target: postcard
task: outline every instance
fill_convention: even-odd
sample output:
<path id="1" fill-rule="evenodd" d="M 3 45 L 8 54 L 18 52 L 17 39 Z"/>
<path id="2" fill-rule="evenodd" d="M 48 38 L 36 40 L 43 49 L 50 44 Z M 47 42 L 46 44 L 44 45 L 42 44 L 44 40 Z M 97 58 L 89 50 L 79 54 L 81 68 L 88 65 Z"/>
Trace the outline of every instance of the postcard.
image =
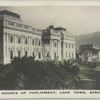
<path id="1" fill-rule="evenodd" d="M 93 3 L 81 2 L 55 1 L 11 1 L 7 2 L 3 0 L 0 4 L 0 98 L 100 98 L 100 39 L 100 2 Z"/>

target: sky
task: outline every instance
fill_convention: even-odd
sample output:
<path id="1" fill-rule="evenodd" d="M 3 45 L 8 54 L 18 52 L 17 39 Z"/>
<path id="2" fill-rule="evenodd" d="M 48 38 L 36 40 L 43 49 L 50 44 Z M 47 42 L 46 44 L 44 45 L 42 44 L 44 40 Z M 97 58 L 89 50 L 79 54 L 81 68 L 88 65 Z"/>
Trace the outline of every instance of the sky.
<path id="1" fill-rule="evenodd" d="M 6 7 L 8 6 L 4 7 L 2 7 L 4 6 L 0 7 L 0 10 L 4 10 L 5 9 L 11 11 L 12 11 L 19 14 L 20 16 L 21 14 L 21 20 L 22 18 L 23 22 L 29 25 L 31 25 L 36 28 L 44 29 L 50 25 L 54 25 L 56 27 L 63 27 L 67 29 L 68 31 L 74 35 L 78 35 L 92 33 L 98 31 L 100 31 L 100 6 L 22 6 L 24 7 L 20 6 L 12 6 Z"/>

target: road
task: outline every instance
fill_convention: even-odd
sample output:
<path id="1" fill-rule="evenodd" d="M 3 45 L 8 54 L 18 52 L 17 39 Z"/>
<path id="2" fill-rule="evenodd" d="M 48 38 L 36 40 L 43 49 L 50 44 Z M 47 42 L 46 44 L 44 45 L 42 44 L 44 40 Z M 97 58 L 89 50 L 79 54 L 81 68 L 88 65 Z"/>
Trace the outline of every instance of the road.
<path id="1" fill-rule="evenodd" d="M 91 89 L 100 89 L 100 84 L 99 86 L 100 82 L 100 66 L 98 66 L 95 68 L 89 68 L 86 66 L 80 66 L 80 77 L 81 81 L 80 84 L 80 88 L 78 89 L 88 89 L 86 90 Z"/>

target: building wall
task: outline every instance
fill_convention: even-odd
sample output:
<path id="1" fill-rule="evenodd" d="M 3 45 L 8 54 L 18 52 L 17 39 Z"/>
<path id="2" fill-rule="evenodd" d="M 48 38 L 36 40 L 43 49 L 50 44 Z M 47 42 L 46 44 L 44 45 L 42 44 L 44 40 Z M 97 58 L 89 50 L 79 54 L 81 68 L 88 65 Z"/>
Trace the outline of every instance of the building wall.
<path id="1" fill-rule="evenodd" d="M 98 53 L 98 61 L 100 61 L 100 50 Z"/>
<path id="2" fill-rule="evenodd" d="M 55 60 L 59 60 L 59 61 L 65 59 L 67 60 L 70 59 L 75 59 L 75 41 L 70 39 L 70 40 L 65 39 L 63 45 L 63 59 L 62 59 L 61 52 L 61 39 L 60 39 L 61 37 L 52 36 L 51 41 L 50 39 L 50 44 L 42 43 L 42 39 L 41 38 L 42 36 L 38 34 L 34 34 L 21 31 L 11 29 L 7 28 L 4 28 L 4 35 L 3 33 L 4 39 L 3 38 L 4 42 L 4 64 L 10 63 L 11 62 L 10 57 L 10 52 L 12 49 L 13 53 L 13 57 L 18 57 L 18 53 L 20 50 L 20 57 L 26 56 L 25 55 L 26 50 L 27 52 L 27 56 L 30 57 L 28 56 L 33 56 L 33 52 L 34 53 L 35 59 L 38 60 L 47 59 L 47 56 L 49 52 L 50 59 Z M 13 37 L 13 41 L 11 44 L 10 39 L 12 37 Z M 20 38 L 21 42 L 22 43 L 18 43 L 18 38 Z M 27 37 L 27 42 L 29 43 L 25 44 L 25 40 Z M 39 58 L 39 53 L 41 54 L 41 58 Z M 34 39 L 34 45 L 32 42 Z M 40 45 L 39 43 L 40 40 Z M 55 56 L 56 54 L 56 58 Z"/>
<path id="3" fill-rule="evenodd" d="M 75 49 L 75 41 L 70 39 L 71 40 L 67 39 L 64 41 L 64 49 L 63 53 L 65 54 L 63 54 L 64 56 L 63 55 L 64 59 L 68 60 L 69 59 L 75 59 L 75 54 L 76 56 L 75 52 L 76 54 Z"/>
<path id="4" fill-rule="evenodd" d="M 27 51 L 28 55 L 27 53 L 28 58 L 29 56 L 33 56 L 33 51 L 34 53 L 35 59 L 38 60 L 47 59 L 46 57 L 48 52 L 49 53 L 50 59 L 55 60 L 55 59 L 60 61 L 61 59 L 62 61 L 61 52 L 61 40 L 59 36 L 59 39 L 55 39 L 52 35 L 53 38 L 50 40 L 50 44 L 42 43 L 41 35 L 34 34 L 21 31 L 19 31 L 7 28 L 4 28 L 4 35 L 3 33 L 4 39 L 3 38 L 4 42 L 4 64 L 10 63 L 11 62 L 10 57 L 10 50 L 13 50 L 13 57 L 18 57 L 18 51 L 22 52 L 21 53 L 21 57 L 25 56 L 25 51 Z M 75 42 L 72 40 L 64 40 L 63 49 L 63 59 L 67 59 L 66 60 L 75 58 Z M 18 43 L 18 39 L 20 36 L 21 42 L 22 43 Z M 13 41 L 11 44 L 10 39 L 12 37 L 13 37 Z M 27 37 L 27 42 L 29 43 L 25 44 L 25 40 Z M 39 51 L 41 55 L 41 58 L 39 59 Z M 32 44 L 32 42 L 34 39 L 34 44 Z M 40 40 L 40 46 L 39 44 L 38 40 L 39 42 Z M 72 47 L 73 44 L 73 49 Z M 55 57 L 56 54 L 56 59 Z M 67 48 L 66 46 L 67 44 Z M 69 46 L 70 44 L 70 48 Z"/>
<path id="5" fill-rule="evenodd" d="M 79 58 L 81 62 L 82 63 L 87 64 L 85 63 L 92 62 L 96 62 L 100 61 L 100 50 L 96 45 L 92 44 L 83 44 L 85 45 L 80 45 L 79 54 Z"/>
<path id="6" fill-rule="evenodd" d="M 48 59 L 57 60 L 61 60 L 61 42 L 62 41 L 58 40 L 51 39 L 49 44 L 47 43 L 42 44 L 44 45 L 43 48 L 44 59 Z M 56 54 L 56 58 L 55 56 Z"/>
<path id="7" fill-rule="evenodd" d="M 76 54 L 74 53 L 76 53 L 75 48 L 75 41 L 73 37 L 71 36 L 66 35 L 68 36 L 65 35 L 68 34 L 66 30 L 64 30 L 61 28 L 57 29 L 59 28 L 54 28 L 53 26 L 48 28 L 47 27 L 47 31 L 46 28 L 43 34 L 46 35 L 48 34 L 49 35 L 44 38 L 47 39 L 45 38 L 49 39 L 47 40 L 51 42 L 47 43 L 44 42 L 45 45 L 43 46 L 44 50 L 44 53 L 46 56 L 48 51 L 50 54 L 51 59 L 56 60 L 60 60 L 58 61 L 62 60 L 75 59 L 76 58 Z"/>
<path id="8" fill-rule="evenodd" d="M 56 60 L 61 60 L 61 46 L 60 48 L 61 45 L 60 40 L 56 40 L 52 39 L 50 43 L 51 47 L 50 48 L 51 54 L 50 52 L 51 58 L 51 59 Z"/>
<path id="9" fill-rule="evenodd" d="M 22 52 L 21 53 L 21 57 L 25 56 L 25 52 L 27 52 L 27 56 L 30 57 L 28 56 L 33 56 L 33 51 L 34 53 L 35 59 L 37 59 L 41 60 L 42 58 L 42 46 L 41 35 L 38 35 L 34 34 L 33 36 L 33 34 L 21 31 L 14 30 L 10 29 L 4 28 L 4 32 L 3 36 L 4 34 L 4 40 L 3 38 L 4 42 L 4 64 L 9 63 L 10 63 L 10 51 L 13 50 L 13 57 L 18 57 L 18 51 Z M 38 58 L 39 52 L 41 53 L 41 57 L 40 59 Z M 13 42 L 10 41 L 10 38 L 13 37 Z M 25 44 L 25 39 L 27 39 L 27 44 Z M 18 43 L 18 39 L 20 38 L 20 43 Z M 32 42 L 34 39 L 34 45 Z M 40 45 L 39 43 L 40 40 Z"/>
<path id="10" fill-rule="evenodd" d="M 1 17 L 0 20 L 0 64 L 2 64 L 4 62 L 3 57 L 4 52 L 3 51 L 3 21 Z"/>
<path id="11" fill-rule="evenodd" d="M 45 34 L 42 31 L 42 30 L 34 28 L 31 26 L 24 24 L 20 18 L 16 18 L 12 16 L 4 14 L 3 17 L 0 14 L 0 64 L 6 64 L 10 63 L 13 59 L 15 57 L 19 57 L 28 56 L 26 57 L 34 56 L 35 58 L 35 60 L 48 60 L 46 59 L 53 60 L 62 60 L 67 59 L 65 60 L 71 59 L 75 59 L 75 42 L 73 38 L 69 36 L 66 36 L 67 32 L 66 29 L 60 28 L 56 28 L 50 27 L 46 29 L 48 30 L 49 28 L 49 33 Z M 43 37 L 41 36 L 43 36 L 50 42 L 47 42 L 43 41 Z M 63 37 L 64 35 L 64 39 Z"/>

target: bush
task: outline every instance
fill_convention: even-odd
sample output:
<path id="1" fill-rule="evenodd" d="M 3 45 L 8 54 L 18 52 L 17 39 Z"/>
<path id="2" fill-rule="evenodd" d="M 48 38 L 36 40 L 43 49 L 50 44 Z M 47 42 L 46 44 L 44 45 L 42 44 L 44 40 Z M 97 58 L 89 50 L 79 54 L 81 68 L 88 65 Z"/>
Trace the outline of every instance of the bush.
<path id="1" fill-rule="evenodd" d="M 79 75 L 79 68 L 78 64 L 73 61 L 63 61 L 59 62 L 51 61 L 35 61 L 34 58 L 30 57 L 28 58 L 25 57 L 21 58 L 15 58 L 10 65 L 3 66 L 5 71 L 7 68 L 8 70 L 4 73 L 3 73 L 4 75 L 2 80 L 0 80 L 3 84 L 5 82 L 4 87 L 3 85 L 4 89 L 77 89 L 80 80 Z M 2 72 L 1 69 L 0 71 Z M 0 76 L 2 76 L 1 74 Z M 2 88 L 2 85 L 1 86 Z"/>

